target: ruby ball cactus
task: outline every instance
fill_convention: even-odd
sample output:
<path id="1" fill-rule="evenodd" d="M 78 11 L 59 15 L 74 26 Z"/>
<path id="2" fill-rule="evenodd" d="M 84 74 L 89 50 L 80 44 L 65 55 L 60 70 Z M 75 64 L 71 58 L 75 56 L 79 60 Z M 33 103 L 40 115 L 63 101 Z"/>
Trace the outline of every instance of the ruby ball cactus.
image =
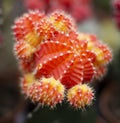
<path id="1" fill-rule="evenodd" d="M 77 31 L 76 25 L 73 19 L 68 15 L 60 11 L 56 11 L 50 14 L 46 15 L 36 10 L 37 11 L 30 11 L 15 20 L 13 27 L 13 33 L 15 38 L 14 51 L 15 55 L 18 60 L 18 63 L 23 75 L 20 82 L 22 92 L 29 98 L 31 99 L 33 103 L 39 103 L 43 106 L 48 106 L 54 108 L 58 103 L 62 103 L 63 100 L 67 101 L 73 107 L 78 109 L 82 109 L 87 106 L 91 105 L 94 98 L 94 92 L 93 88 L 89 86 L 91 82 L 101 78 L 106 72 L 107 66 L 112 59 L 112 55 L 110 50 L 107 45 L 103 44 L 95 35 L 82 33 Z"/>

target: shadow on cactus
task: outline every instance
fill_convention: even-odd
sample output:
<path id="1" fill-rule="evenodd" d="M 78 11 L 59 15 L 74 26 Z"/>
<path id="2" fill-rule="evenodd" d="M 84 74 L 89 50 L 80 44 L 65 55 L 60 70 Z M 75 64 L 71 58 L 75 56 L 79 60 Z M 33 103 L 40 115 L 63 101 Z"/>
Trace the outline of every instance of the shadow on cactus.
<path id="1" fill-rule="evenodd" d="M 92 34 L 86 34 L 79 32 L 77 32 L 76 25 L 71 17 L 65 14 L 64 12 L 56 11 L 48 15 L 46 15 L 37 11 L 31 11 L 16 19 L 13 28 L 13 33 L 16 40 L 14 47 L 14 51 L 15 55 L 18 60 L 19 65 L 23 74 L 23 78 L 21 80 L 21 88 L 23 93 L 35 103 L 39 103 L 43 106 L 49 106 L 53 109 L 59 102 L 60 104 L 64 100 L 68 103 L 75 108 L 82 109 L 86 106 L 89 106 L 94 98 L 94 93 L 93 89 L 88 84 L 102 77 L 105 73 L 108 63 L 112 60 L 112 55 L 110 49 Z"/>

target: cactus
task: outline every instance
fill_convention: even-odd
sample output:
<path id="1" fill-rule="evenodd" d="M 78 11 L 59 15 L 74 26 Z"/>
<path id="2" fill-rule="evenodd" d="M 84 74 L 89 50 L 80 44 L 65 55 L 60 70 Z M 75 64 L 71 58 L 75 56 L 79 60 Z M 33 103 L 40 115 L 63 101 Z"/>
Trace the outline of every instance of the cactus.
<path id="1" fill-rule="evenodd" d="M 50 106 L 52 108 L 56 106 L 56 104 L 60 103 L 67 98 L 66 102 L 67 101 L 74 107 L 80 109 L 91 104 L 94 98 L 94 94 L 93 90 L 89 85 L 91 82 L 102 77 L 105 73 L 108 64 L 112 58 L 112 54 L 110 50 L 107 45 L 103 44 L 97 37 L 91 34 L 85 34 L 77 31 L 76 25 L 72 18 L 63 12 L 57 11 L 52 13 L 48 15 L 43 14 L 38 11 L 31 11 L 16 20 L 13 27 L 13 33 L 16 40 L 14 47 L 15 56 L 17 57 L 20 67 L 23 73 L 23 77 L 21 80 L 21 88 L 24 94 L 28 97 L 35 103 L 39 103 L 42 105 Z"/>

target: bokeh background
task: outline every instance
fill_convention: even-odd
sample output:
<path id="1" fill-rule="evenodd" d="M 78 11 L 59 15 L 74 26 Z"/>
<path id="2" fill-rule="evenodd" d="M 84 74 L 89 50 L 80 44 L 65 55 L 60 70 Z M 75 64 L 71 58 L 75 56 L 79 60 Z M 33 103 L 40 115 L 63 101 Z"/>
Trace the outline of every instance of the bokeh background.
<path id="1" fill-rule="evenodd" d="M 116 8 L 120 10 L 120 6 L 114 4 L 115 3 L 112 2 L 116 0 L 0 0 L 0 123 L 120 123 L 120 34 L 119 30 L 120 24 L 119 26 L 120 20 L 119 11 L 116 10 Z M 24 97 L 21 93 L 19 85 L 19 80 L 21 76 L 21 73 L 18 66 L 17 61 L 14 56 L 13 49 L 14 40 L 11 27 L 12 27 L 15 18 L 18 17 L 30 9 L 38 9 L 47 13 L 51 12 L 57 9 L 63 10 L 70 14 L 75 20 L 77 24 L 78 30 L 81 32 L 85 32 L 94 34 L 98 37 L 104 42 L 110 46 L 113 53 L 113 58 L 112 62 L 108 67 L 108 71 L 103 79 L 100 80 L 93 83 L 96 93 L 96 97 L 94 101 L 92 106 L 88 107 L 84 110 L 76 110 L 69 106 L 68 104 L 64 103 L 62 105 L 58 105 L 54 110 L 44 107 L 39 107 L 31 102 L 30 100 L 24 98 Z"/>

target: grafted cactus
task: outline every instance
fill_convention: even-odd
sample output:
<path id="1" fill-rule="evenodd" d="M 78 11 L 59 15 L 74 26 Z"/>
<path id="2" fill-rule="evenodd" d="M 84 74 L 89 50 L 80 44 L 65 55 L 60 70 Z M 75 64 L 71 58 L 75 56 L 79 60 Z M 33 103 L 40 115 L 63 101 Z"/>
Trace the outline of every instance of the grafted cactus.
<path id="1" fill-rule="evenodd" d="M 93 35 L 77 32 L 76 25 L 71 17 L 70 17 L 63 12 L 58 11 L 54 12 L 49 15 L 46 15 L 37 11 L 30 11 L 29 13 L 25 14 L 21 17 L 16 20 L 13 27 L 13 31 L 16 41 L 14 47 L 14 51 L 20 65 L 20 67 L 23 72 L 23 77 L 21 80 L 21 87 L 24 94 L 26 95 L 34 102 L 40 103 L 42 105 L 46 105 L 51 107 L 55 107 L 57 103 L 61 103 L 65 98 L 73 107 L 78 108 L 83 108 L 91 104 L 94 97 L 94 93 L 93 89 L 89 85 L 89 83 L 103 76 L 108 64 L 112 60 L 112 55 L 110 49 Z"/>

